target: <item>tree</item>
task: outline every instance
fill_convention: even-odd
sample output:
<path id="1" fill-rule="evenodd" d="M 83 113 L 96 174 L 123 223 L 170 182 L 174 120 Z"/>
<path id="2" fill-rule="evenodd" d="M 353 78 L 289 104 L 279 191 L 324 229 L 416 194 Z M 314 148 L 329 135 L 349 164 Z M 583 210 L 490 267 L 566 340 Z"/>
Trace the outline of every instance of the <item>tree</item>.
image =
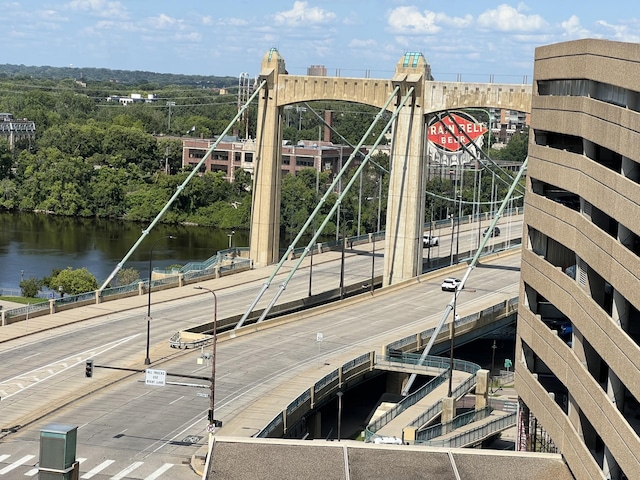
<path id="1" fill-rule="evenodd" d="M 4 140 L 0 140 L 0 180 L 11 177 L 11 169 L 13 165 L 13 156 L 8 142 Z"/>
<path id="2" fill-rule="evenodd" d="M 116 284 L 120 286 L 123 285 L 128 285 L 140 280 L 140 274 L 136 269 L 132 268 L 126 268 L 124 269 L 120 269 L 116 275 Z"/>
<path id="3" fill-rule="evenodd" d="M 28 298 L 33 298 L 37 296 L 41 289 L 42 285 L 42 281 L 35 278 L 36 277 L 33 277 L 22 280 L 19 285 L 21 290 L 22 296 Z"/>
<path id="4" fill-rule="evenodd" d="M 71 267 L 67 267 L 66 269 L 62 270 L 56 275 L 51 278 L 49 285 L 51 289 L 74 295 L 77 294 L 89 292 L 96 290 L 98 286 L 95 276 L 88 271 L 85 267 L 75 270 Z"/>

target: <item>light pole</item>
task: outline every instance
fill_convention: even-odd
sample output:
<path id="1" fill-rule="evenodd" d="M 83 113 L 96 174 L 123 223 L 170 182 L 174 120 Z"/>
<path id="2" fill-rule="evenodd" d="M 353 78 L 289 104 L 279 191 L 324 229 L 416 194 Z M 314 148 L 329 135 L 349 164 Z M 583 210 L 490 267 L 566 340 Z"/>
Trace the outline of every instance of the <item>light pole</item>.
<path id="1" fill-rule="evenodd" d="M 496 342 L 496 340 L 494 339 L 492 347 L 492 360 L 491 371 L 491 375 L 493 375 L 493 373 L 495 362 L 495 352 L 497 347 Z"/>
<path id="2" fill-rule="evenodd" d="M 344 392 L 340 391 L 336 393 L 336 394 L 338 398 L 338 412 L 337 433 L 337 441 L 340 441 L 341 435 L 341 428 L 342 406 L 342 399 L 343 393 Z"/>
<path id="3" fill-rule="evenodd" d="M 345 256 L 346 234 L 346 224 L 354 220 L 344 221 L 343 219 L 343 228 L 342 226 L 343 232 L 342 239 L 341 260 L 340 283 L 340 300 L 344 299 L 344 276 Z"/>
<path id="4" fill-rule="evenodd" d="M 454 292 L 453 313 L 453 318 L 450 327 L 450 359 L 449 374 L 448 393 L 447 397 L 452 397 L 452 385 L 454 357 L 454 349 L 455 327 L 455 323 L 457 315 L 456 310 L 457 297 L 459 292 L 459 284 Z"/>
<path id="5" fill-rule="evenodd" d="M 214 291 L 208 288 L 200 286 L 196 286 L 194 289 L 205 290 L 211 293 L 214 298 L 214 309 L 213 332 L 213 348 L 212 367 L 210 383 L 210 404 L 208 414 L 208 421 L 210 426 L 209 433 L 212 434 L 214 429 L 222 426 L 222 422 L 214 419 L 214 413 L 215 379 L 216 352 L 217 340 L 217 297 Z"/>
<path id="6" fill-rule="evenodd" d="M 151 364 L 149 352 L 150 352 L 150 325 L 151 315 L 150 311 L 151 303 L 152 270 L 152 266 L 153 250 L 156 245 L 159 241 L 167 238 L 170 239 L 174 239 L 175 237 L 171 235 L 161 237 L 154 242 L 151 247 L 149 257 L 149 275 L 148 294 L 147 317 L 147 325 L 146 348 L 146 355 L 144 363 L 146 366 Z"/>
<path id="7" fill-rule="evenodd" d="M 230 231 L 232 232 L 227 234 L 228 238 L 228 248 L 231 249 L 232 245 L 232 239 L 235 233 L 235 231 Z"/>
<path id="8" fill-rule="evenodd" d="M 456 244 L 456 263 L 460 262 L 459 261 L 459 242 L 460 226 L 462 210 L 462 196 L 458 195 L 459 208 L 458 209 L 457 229 Z"/>

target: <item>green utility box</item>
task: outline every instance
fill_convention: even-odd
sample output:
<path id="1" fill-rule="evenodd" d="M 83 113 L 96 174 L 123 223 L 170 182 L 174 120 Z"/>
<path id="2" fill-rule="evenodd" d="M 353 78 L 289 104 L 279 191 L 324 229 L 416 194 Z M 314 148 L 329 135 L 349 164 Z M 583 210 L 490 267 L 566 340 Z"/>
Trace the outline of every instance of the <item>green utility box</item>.
<path id="1" fill-rule="evenodd" d="M 66 425 L 62 424 L 51 424 L 40 430 L 40 441 L 39 480 L 78 480 L 78 469 L 79 465 L 76 461 L 77 426 Z"/>

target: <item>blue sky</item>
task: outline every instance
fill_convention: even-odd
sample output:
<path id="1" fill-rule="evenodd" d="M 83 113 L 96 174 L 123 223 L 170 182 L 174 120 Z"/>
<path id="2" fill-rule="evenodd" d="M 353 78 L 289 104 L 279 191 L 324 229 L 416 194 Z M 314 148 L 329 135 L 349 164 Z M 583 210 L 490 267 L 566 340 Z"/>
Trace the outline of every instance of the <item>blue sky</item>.
<path id="1" fill-rule="evenodd" d="M 270 48 L 277 47 L 290 74 L 305 74 L 309 65 L 325 65 L 330 76 L 390 78 L 401 55 L 410 51 L 423 52 L 436 80 L 488 81 L 492 75 L 496 82 L 520 82 L 526 75 L 529 82 L 532 74 L 534 50 L 537 46 L 588 37 L 640 43 L 640 7 L 635 0 L 619 0 L 611 4 L 602 1 L 534 0 L 521 1 L 461 0 L 453 2 L 428 0 L 184 0 L 32 0 L 12 1 L 0 0 L 0 25 L 4 41 L 0 63 L 80 68 L 85 67 L 151 71 L 164 73 L 237 76 L 245 71 L 252 77 L 259 74 L 261 60 Z"/>

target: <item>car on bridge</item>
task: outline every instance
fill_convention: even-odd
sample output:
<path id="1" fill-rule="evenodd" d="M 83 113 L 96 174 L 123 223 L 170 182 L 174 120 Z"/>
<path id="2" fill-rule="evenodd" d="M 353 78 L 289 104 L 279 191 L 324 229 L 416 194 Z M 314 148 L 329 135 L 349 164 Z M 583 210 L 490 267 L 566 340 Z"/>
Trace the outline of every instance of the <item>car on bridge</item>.
<path id="1" fill-rule="evenodd" d="M 441 287 L 442 291 L 455 291 L 461 283 L 461 280 L 456 278 L 449 277 L 444 279 L 441 285 Z"/>
<path id="2" fill-rule="evenodd" d="M 435 236 L 431 236 L 427 234 L 423 234 L 423 248 L 429 248 L 432 246 L 438 246 L 439 244 L 439 237 Z"/>
<path id="3" fill-rule="evenodd" d="M 490 235 L 488 236 L 492 237 L 496 237 L 500 235 L 500 231 L 499 227 L 495 226 L 490 232 L 490 228 L 485 229 L 484 234 L 485 236 L 489 231 Z"/>

